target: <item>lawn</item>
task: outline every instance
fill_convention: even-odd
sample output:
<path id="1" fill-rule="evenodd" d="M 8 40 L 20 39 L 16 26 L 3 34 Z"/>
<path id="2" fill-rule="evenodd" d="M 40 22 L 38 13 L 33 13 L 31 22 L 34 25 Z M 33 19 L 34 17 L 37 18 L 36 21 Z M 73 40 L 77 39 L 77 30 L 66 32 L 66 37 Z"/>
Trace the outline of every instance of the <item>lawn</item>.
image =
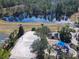
<path id="1" fill-rule="evenodd" d="M 34 27 L 37 28 L 41 26 L 41 23 L 15 23 L 4 22 L 0 22 L 0 32 L 3 33 L 9 34 L 10 33 L 17 29 L 18 29 L 19 25 L 20 24 L 22 24 L 24 28 L 25 31 L 29 31 L 30 30 Z M 63 26 L 58 24 L 45 23 L 44 23 L 46 27 L 47 25 L 49 29 L 50 28 L 51 31 L 57 31 Z"/>

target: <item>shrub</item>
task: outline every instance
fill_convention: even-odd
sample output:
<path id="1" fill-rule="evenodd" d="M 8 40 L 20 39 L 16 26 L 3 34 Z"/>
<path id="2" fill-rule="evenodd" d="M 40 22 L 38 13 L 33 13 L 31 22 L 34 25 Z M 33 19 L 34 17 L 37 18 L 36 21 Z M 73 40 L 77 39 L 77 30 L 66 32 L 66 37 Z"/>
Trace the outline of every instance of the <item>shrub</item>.
<path id="1" fill-rule="evenodd" d="M 34 26 L 31 31 L 36 31 L 36 28 Z"/>
<path id="2" fill-rule="evenodd" d="M 22 24 L 20 24 L 19 29 L 17 36 L 17 38 L 19 38 L 24 34 L 24 30 Z"/>
<path id="3" fill-rule="evenodd" d="M 59 31 L 60 35 L 60 40 L 66 43 L 70 43 L 71 41 L 72 36 L 70 32 L 71 32 L 71 27 L 70 29 L 68 25 L 67 25 L 65 26 Z"/>
<path id="4" fill-rule="evenodd" d="M 41 38 L 39 40 L 35 40 L 32 45 L 33 51 L 33 52 L 37 52 L 37 59 L 44 59 L 44 51 L 47 47 L 48 43 L 46 37 L 47 33 L 48 33 L 47 29 L 47 27 L 42 26 L 42 27 L 37 29 L 36 32 L 36 34 Z M 47 31 L 47 32 L 46 32 L 46 31 Z"/>
<path id="5" fill-rule="evenodd" d="M 39 36 L 40 33 L 44 35 L 48 36 L 51 31 L 50 30 L 47 26 L 44 26 L 44 24 L 41 24 L 41 27 L 36 30 L 36 31 Z"/>

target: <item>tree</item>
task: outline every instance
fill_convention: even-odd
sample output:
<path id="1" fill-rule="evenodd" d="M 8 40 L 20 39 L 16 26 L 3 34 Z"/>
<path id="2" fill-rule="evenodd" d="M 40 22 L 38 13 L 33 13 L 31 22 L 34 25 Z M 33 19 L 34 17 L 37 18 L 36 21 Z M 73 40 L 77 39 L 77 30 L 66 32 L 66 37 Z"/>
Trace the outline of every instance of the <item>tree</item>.
<path id="1" fill-rule="evenodd" d="M 47 35 L 51 32 L 50 29 L 46 26 L 43 25 L 45 24 L 41 24 L 41 27 L 36 30 L 38 36 L 42 36 L 39 34 L 42 34 L 46 36 L 49 36 Z"/>
<path id="2" fill-rule="evenodd" d="M 63 7 L 63 12 L 67 14 L 66 15 L 70 16 L 74 13 L 78 11 L 79 3 L 79 1 L 77 0 L 64 0 L 63 5 L 62 9 Z"/>
<path id="3" fill-rule="evenodd" d="M 60 21 L 60 17 L 61 17 L 63 13 L 62 8 L 62 4 L 60 3 L 58 3 L 55 10 L 56 16 L 56 20 Z"/>
<path id="4" fill-rule="evenodd" d="M 37 59 L 44 59 L 44 51 L 47 47 L 48 43 L 47 41 L 46 34 L 44 32 L 43 26 L 42 28 L 39 28 L 39 31 L 36 31 L 37 36 L 41 37 L 40 38 L 40 39 L 34 41 L 32 45 L 33 51 L 34 52 L 38 53 L 37 54 Z"/>
<path id="5" fill-rule="evenodd" d="M 44 51 L 47 47 L 47 41 L 45 37 L 43 37 L 43 39 L 42 37 L 40 41 L 40 39 L 34 41 L 32 45 L 33 51 L 31 52 L 36 52 L 37 53 L 37 57 L 35 58 L 40 59 L 44 59 Z"/>
<path id="6" fill-rule="evenodd" d="M 58 4 L 62 5 L 61 6 L 61 11 L 68 16 L 70 16 L 74 13 L 78 11 L 79 3 L 79 1 L 77 0 L 60 0 Z M 60 10 L 59 8 L 58 10 Z"/>
<path id="7" fill-rule="evenodd" d="M 46 45 L 44 41 L 41 41 L 45 39 L 39 40 L 40 39 L 36 40 L 35 40 L 32 45 L 33 51 L 31 52 L 36 52 L 37 56 L 36 58 L 39 59 L 44 59 L 44 51 L 47 47 L 47 43 Z"/>
<path id="8" fill-rule="evenodd" d="M 70 29 L 68 25 L 65 26 L 59 31 L 60 35 L 60 40 L 66 43 L 70 43 L 71 41 L 72 36 L 71 33 L 71 27 Z"/>
<path id="9" fill-rule="evenodd" d="M 17 38 L 19 38 L 24 34 L 24 30 L 22 24 L 20 24 L 19 29 L 17 36 Z"/>
<path id="10" fill-rule="evenodd" d="M 8 8 L 18 5 L 18 6 L 23 5 L 25 6 L 25 8 L 21 7 L 20 12 L 23 11 L 29 14 L 30 15 L 38 16 L 39 15 L 43 15 L 45 19 L 46 18 L 48 17 L 49 21 L 52 21 L 53 17 L 53 14 L 55 14 L 55 16 L 57 19 L 58 21 L 63 14 L 64 14 L 68 16 L 70 16 L 74 13 L 78 11 L 79 4 L 79 0 L 0 0 L 0 7 L 2 7 L 2 9 L 7 8 Z M 3 12 L 5 11 L 1 12 L 2 17 L 3 16 Z M 8 15 L 10 12 L 10 10 L 8 10 Z M 16 10 L 18 7 L 13 8 Z M 18 12 L 18 11 L 19 10 L 15 11 Z M 7 12 L 7 11 L 6 10 L 6 12 Z"/>
<path id="11" fill-rule="evenodd" d="M 36 28 L 34 26 L 31 31 L 36 31 Z"/>

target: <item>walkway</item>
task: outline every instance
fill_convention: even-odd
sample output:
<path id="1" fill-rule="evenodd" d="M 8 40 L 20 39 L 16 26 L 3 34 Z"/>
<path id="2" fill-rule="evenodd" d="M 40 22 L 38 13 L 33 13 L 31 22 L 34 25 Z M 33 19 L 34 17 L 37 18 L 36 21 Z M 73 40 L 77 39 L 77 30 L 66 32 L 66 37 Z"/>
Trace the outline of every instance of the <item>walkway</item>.
<path id="1" fill-rule="evenodd" d="M 13 49 L 12 48 L 10 59 L 33 59 L 34 58 L 35 59 L 36 55 L 34 53 L 30 52 L 32 48 L 31 49 L 31 44 L 32 44 L 34 40 L 38 39 L 38 38 L 36 35 L 35 36 L 33 31 L 28 31 L 30 32 L 26 32 L 18 41 Z"/>

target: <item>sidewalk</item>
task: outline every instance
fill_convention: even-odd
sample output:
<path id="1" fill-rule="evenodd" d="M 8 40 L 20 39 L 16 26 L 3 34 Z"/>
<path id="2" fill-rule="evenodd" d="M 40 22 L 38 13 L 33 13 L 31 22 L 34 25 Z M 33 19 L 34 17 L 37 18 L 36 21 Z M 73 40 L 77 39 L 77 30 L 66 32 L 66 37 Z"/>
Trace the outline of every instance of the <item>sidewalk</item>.
<path id="1" fill-rule="evenodd" d="M 31 50 L 31 48 L 32 50 L 31 45 L 34 41 L 35 40 L 39 38 L 35 35 L 34 36 L 34 32 L 32 31 L 28 31 L 30 32 L 26 32 L 18 41 L 13 49 L 12 48 L 10 59 L 33 59 L 34 58 L 35 59 L 36 55 L 37 54 L 32 53 Z"/>

